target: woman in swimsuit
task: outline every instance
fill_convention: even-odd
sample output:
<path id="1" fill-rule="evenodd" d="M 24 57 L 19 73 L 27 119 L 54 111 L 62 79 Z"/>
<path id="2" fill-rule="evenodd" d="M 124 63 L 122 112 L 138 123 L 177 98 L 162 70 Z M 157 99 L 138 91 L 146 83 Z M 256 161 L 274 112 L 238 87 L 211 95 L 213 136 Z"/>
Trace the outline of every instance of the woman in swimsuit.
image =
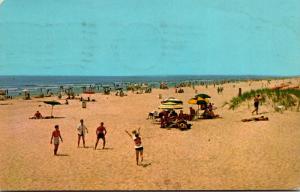
<path id="1" fill-rule="evenodd" d="M 128 137 L 132 138 L 135 144 L 136 158 L 136 162 L 138 166 L 139 164 L 139 155 L 141 158 L 141 163 L 143 160 L 143 148 L 141 139 L 140 134 L 140 127 L 137 132 L 136 130 L 132 131 L 132 134 L 130 134 L 126 129 L 125 132 L 130 136 Z"/>

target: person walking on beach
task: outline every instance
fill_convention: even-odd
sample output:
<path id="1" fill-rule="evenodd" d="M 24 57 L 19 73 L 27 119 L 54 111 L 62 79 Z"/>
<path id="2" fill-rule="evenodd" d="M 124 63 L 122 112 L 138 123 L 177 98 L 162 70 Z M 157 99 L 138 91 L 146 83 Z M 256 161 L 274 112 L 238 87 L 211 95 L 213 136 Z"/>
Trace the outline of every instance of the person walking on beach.
<path id="1" fill-rule="evenodd" d="M 141 158 L 141 163 L 143 160 L 143 148 L 141 139 L 140 134 L 140 127 L 137 132 L 136 130 L 132 131 L 132 134 L 130 134 L 126 129 L 125 131 L 134 142 L 135 143 L 136 159 L 136 164 L 139 165 L 139 155 Z"/>
<path id="2" fill-rule="evenodd" d="M 59 145 L 59 140 L 60 138 L 62 143 L 63 141 L 63 140 L 60 133 L 59 129 L 59 125 L 55 125 L 55 129 L 52 133 L 52 135 L 50 143 L 51 145 L 53 140 L 54 146 L 54 155 L 57 155 L 57 153 Z"/>
<path id="3" fill-rule="evenodd" d="M 104 124 L 105 123 L 101 122 L 99 127 L 96 129 L 96 133 L 97 137 L 95 147 L 94 149 L 96 150 L 99 140 L 100 139 L 104 140 L 103 141 L 103 147 L 102 149 L 106 148 L 105 147 L 106 139 L 105 141 L 105 136 L 107 133 L 107 131 L 105 127 L 104 128 Z"/>
<path id="4" fill-rule="evenodd" d="M 82 137 L 83 144 L 84 149 L 85 147 L 85 134 L 88 133 L 88 129 L 87 128 L 84 124 L 84 120 L 82 119 L 81 118 L 80 123 L 77 128 L 78 134 L 78 148 L 80 144 L 80 140 Z"/>
<path id="5" fill-rule="evenodd" d="M 257 116 L 258 115 L 258 111 L 259 105 L 260 95 L 257 95 L 254 99 L 254 107 L 256 108 L 252 111 L 252 115 L 255 111 Z"/>

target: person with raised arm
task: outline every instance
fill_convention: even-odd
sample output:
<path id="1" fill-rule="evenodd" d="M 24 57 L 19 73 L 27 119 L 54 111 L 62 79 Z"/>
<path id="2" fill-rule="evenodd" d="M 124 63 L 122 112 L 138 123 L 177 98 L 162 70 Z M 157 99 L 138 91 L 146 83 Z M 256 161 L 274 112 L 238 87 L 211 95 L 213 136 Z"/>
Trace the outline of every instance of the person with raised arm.
<path id="1" fill-rule="evenodd" d="M 137 132 L 136 130 L 132 131 L 132 134 L 130 134 L 126 129 L 125 131 L 129 136 L 132 140 L 133 139 L 135 145 L 136 157 L 136 164 L 139 165 L 139 157 L 141 157 L 141 163 L 143 160 L 143 150 L 142 141 L 140 135 L 140 127 Z"/>

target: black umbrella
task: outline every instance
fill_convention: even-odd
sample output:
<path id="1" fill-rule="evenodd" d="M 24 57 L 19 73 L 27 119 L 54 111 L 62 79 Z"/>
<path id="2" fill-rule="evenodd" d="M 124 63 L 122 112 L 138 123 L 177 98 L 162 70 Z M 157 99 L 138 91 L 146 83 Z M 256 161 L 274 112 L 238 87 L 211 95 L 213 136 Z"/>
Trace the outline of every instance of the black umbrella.
<path id="1" fill-rule="evenodd" d="M 52 106 L 51 113 L 51 118 L 53 115 L 53 109 L 54 105 L 61 105 L 61 103 L 56 101 L 45 101 L 43 102 Z"/>

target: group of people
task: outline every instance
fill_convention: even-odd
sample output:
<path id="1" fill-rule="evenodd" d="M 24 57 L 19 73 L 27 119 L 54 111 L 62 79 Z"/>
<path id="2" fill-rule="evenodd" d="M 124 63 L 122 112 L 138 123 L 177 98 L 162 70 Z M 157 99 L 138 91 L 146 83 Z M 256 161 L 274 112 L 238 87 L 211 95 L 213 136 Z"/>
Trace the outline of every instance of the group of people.
<path id="1" fill-rule="evenodd" d="M 177 88 L 176 86 L 175 91 L 175 93 L 184 93 L 184 90 L 181 88 Z"/>
<path id="2" fill-rule="evenodd" d="M 190 106 L 190 114 L 184 114 L 182 109 L 178 115 L 175 110 L 169 111 L 163 111 L 159 113 L 159 117 L 161 121 L 161 128 L 171 127 L 182 128 L 190 128 L 192 124 L 187 124 L 187 120 L 191 120 L 195 117 L 196 113 L 194 109 Z M 140 127 L 137 131 L 135 130 L 130 133 L 126 130 L 125 131 L 134 142 L 135 146 L 134 146 L 136 153 L 136 164 L 139 165 L 139 159 L 143 161 L 143 149 L 142 141 L 140 135 Z M 105 127 L 103 121 L 99 124 L 101 125 L 96 128 L 96 142 L 94 148 L 96 150 L 100 139 L 104 140 L 103 141 L 102 149 L 105 149 L 107 129 Z M 50 141 L 50 144 L 54 143 L 54 155 L 57 155 L 58 150 L 60 141 L 63 142 L 63 140 L 59 129 L 59 125 L 54 125 L 55 130 L 52 133 Z M 78 136 L 78 140 L 77 145 L 80 146 L 80 142 L 82 138 L 83 147 L 86 148 L 85 142 L 85 138 L 88 130 L 84 123 L 84 119 L 80 119 L 80 123 L 77 127 Z M 210 103 L 204 107 L 204 111 L 203 115 L 207 118 L 211 118 L 218 117 L 218 115 L 215 115 L 213 111 L 214 108 L 212 103 Z M 260 99 L 260 95 L 257 95 L 254 100 L 254 105 L 255 109 L 251 112 L 258 114 L 258 108 Z M 34 116 L 34 117 L 38 119 L 42 118 L 41 112 L 37 111 Z"/>
<path id="3" fill-rule="evenodd" d="M 141 161 L 143 161 L 143 150 L 142 141 L 140 135 L 140 128 L 136 131 L 137 130 L 132 131 L 131 135 L 126 129 L 125 131 L 133 140 L 135 144 L 136 156 L 136 160 L 137 166 L 139 163 L 139 157 L 141 157 Z M 54 155 L 59 155 L 57 154 L 59 146 L 61 140 L 62 143 L 63 141 L 59 128 L 59 125 L 55 125 L 54 127 L 55 129 L 52 133 L 50 141 L 50 144 L 54 144 Z M 94 150 L 96 150 L 100 139 L 104 140 L 103 141 L 103 144 L 102 149 L 106 148 L 105 147 L 107 130 L 102 121 L 99 126 L 96 129 L 96 142 L 94 148 Z M 77 145 L 79 148 L 81 139 L 82 139 L 83 146 L 85 149 L 86 145 L 85 140 L 86 134 L 88 134 L 88 128 L 85 126 L 83 118 L 82 120 L 81 118 L 80 123 L 77 127 L 76 126 L 78 136 L 78 140 Z"/>
<path id="4" fill-rule="evenodd" d="M 175 110 L 170 110 L 172 111 L 163 111 L 159 113 L 160 122 L 161 124 L 161 128 L 179 128 L 183 129 L 187 128 L 187 129 L 191 127 L 191 124 L 189 124 L 188 125 L 187 120 L 190 120 L 191 115 L 195 115 L 195 113 L 190 115 L 186 114 L 183 113 L 183 109 L 182 111 L 181 109 L 178 115 Z"/>
<path id="5" fill-rule="evenodd" d="M 85 142 L 85 138 L 88 131 L 87 127 L 84 124 L 84 120 L 82 119 L 81 118 L 80 123 L 77 127 L 78 137 L 78 141 L 77 143 L 79 148 L 81 139 L 82 139 L 84 149 L 86 147 Z M 52 133 L 52 134 L 50 142 L 51 144 L 54 143 L 54 155 L 57 155 L 57 153 L 59 145 L 59 138 L 63 143 L 63 140 L 60 133 L 59 126 L 60 125 L 55 125 L 55 129 Z M 105 127 L 103 122 L 101 122 L 99 127 L 97 127 L 96 132 L 96 141 L 94 149 L 96 150 L 99 140 L 102 139 L 103 141 L 103 150 L 105 147 L 105 142 L 106 144 L 105 137 L 106 133 L 107 135 L 107 131 Z"/>
<path id="6" fill-rule="evenodd" d="M 224 87 L 219 87 L 218 86 L 217 91 L 218 94 L 223 93 Z"/>

